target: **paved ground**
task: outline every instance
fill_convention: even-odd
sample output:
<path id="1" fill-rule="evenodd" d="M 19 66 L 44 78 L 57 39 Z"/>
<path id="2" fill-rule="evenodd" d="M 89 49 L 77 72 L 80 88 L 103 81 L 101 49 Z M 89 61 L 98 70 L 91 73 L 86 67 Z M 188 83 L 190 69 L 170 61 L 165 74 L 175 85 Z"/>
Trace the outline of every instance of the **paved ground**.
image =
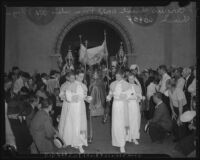
<path id="1" fill-rule="evenodd" d="M 174 152 L 174 147 L 175 143 L 172 142 L 173 137 L 171 136 L 170 136 L 165 140 L 163 144 L 153 143 L 151 143 L 150 137 L 144 131 L 145 120 L 143 119 L 142 119 L 140 132 L 141 136 L 140 140 L 139 141 L 139 145 L 134 145 L 136 144 L 127 142 L 125 147 L 127 155 L 128 154 L 166 154 L 170 156 L 171 157 L 184 157 L 183 155 L 175 151 Z M 102 118 L 100 117 L 95 117 L 93 118 L 94 128 L 94 133 L 93 142 L 86 147 L 83 147 L 85 151 L 86 154 L 120 154 L 119 149 L 118 147 L 113 147 L 111 144 L 111 126 L 110 119 L 107 124 L 102 124 L 101 122 Z M 77 149 L 74 149 L 68 146 L 66 149 L 69 154 L 78 153 L 79 153 Z"/>

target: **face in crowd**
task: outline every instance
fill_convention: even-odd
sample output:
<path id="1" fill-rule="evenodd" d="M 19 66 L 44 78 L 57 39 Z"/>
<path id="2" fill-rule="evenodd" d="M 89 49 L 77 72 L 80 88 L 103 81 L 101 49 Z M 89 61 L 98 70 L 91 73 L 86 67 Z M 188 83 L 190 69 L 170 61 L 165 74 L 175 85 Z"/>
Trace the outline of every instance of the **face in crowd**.
<path id="1" fill-rule="evenodd" d="M 135 78 L 136 77 L 132 74 L 128 76 L 128 79 L 129 83 L 134 84 Z"/>
<path id="2" fill-rule="evenodd" d="M 75 80 L 75 74 L 74 76 L 73 74 L 69 76 L 69 80 L 72 84 Z"/>
<path id="3" fill-rule="evenodd" d="M 77 80 L 80 82 L 82 82 L 84 78 L 84 73 L 79 73 L 77 76 Z"/>

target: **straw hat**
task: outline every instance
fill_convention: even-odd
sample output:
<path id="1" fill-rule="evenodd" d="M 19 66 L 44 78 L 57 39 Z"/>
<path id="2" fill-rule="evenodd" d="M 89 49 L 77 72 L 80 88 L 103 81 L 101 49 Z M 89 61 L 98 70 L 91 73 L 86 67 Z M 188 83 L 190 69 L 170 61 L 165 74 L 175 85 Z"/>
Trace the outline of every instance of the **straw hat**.
<path id="1" fill-rule="evenodd" d="M 57 136 L 56 136 L 53 141 L 55 146 L 58 148 L 62 148 L 64 146 L 64 142 L 60 139 L 62 138 L 60 138 Z"/>
<path id="2" fill-rule="evenodd" d="M 196 111 L 187 111 L 183 113 L 180 117 L 181 122 L 190 122 L 196 115 Z"/>

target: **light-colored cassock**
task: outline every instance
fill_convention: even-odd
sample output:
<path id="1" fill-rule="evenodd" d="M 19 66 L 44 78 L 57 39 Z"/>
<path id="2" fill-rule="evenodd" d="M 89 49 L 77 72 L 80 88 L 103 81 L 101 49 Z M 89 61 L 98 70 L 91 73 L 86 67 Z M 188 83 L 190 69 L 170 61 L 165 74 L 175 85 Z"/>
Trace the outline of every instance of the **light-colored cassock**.
<path id="1" fill-rule="evenodd" d="M 58 127 L 59 133 L 62 138 L 63 136 L 64 126 L 66 119 L 66 117 L 68 109 L 68 103 L 66 97 L 66 89 L 69 88 L 70 84 L 69 80 L 68 82 L 67 80 L 65 83 L 61 85 L 60 92 L 59 96 L 63 102 L 62 107 L 60 119 Z"/>
<path id="2" fill-rule="evenodd" d="M 132 141 L 130 140 L 138 139 L 140 138 L 140 134 L 139 129 L 140 131 L 141 116 L 139 102 L 142 96 L 138 86 L 134 84 L 130 84 L 130 88 L 127 92 L 128 105 L 128 109 L 129 125 L 129 129 L 127 139 L 130 143 Z"/>
<path id="3" fill-rule="evenodd" d="M 83 146 L 83 145 L 87 146 L 87 126 L 86 111 L 85 104 L 84 100 L 87 95 L 87 88 L 84 84 L 77 81 L 74 81 L 76 82 L 70 84 L 69 88 L 67 88 L 66 93 L 66 98 L 69 103 L 64 126 L 63 135 L 62 139 L 63 139 L 66 146 L 70 145 L 73 147 Z M 79 101 L 77 102 L 73 101 L 73 96 L 78 96 L 77 100 Z"/>
<path id="4" fill-rule="evenodd" d="M 110 90 L 109 95 L 112 95 L 114 98 L 112 108 L 112 145 L 114 146 L 121 147 L 125 146 L 126 138 L 126 137 L 128 133 L 127 131 L 129 127 L 128 120 L 128 115 L 127 106 L 128 108 L 127 100 L 127 96 L 124 98 L 120 98 L 120 95 L 123 94 L 125 95 L 127 90 L 128 90 L 129 86 L 128 82 L 124 81 L 126 80 L 122 80 L 120 81 L 116 81 L 112 82 L 110 86 Z"/>

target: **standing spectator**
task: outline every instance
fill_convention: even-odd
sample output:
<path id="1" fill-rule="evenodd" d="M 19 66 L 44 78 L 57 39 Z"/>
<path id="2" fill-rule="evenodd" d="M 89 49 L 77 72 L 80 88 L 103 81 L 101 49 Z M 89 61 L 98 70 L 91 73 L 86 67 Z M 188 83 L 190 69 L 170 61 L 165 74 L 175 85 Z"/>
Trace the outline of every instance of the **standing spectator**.
<path id="1" fill-rule="evenodd" d="M 43 83 L 41 82 L 37 84 L 36 95 L 41 98 L 45 99 L 49 97 L 48 96 L 46 89 L 46 85 Z"/>
<path id="2" fill-rule="evenodd" d="M 60 96 L 59 98 L 60 89 L 58 88 L 54 88 L 54 91 L 52 95 L 50 96 L 53 103 L 53 108 L 52 106 L 53 114 L 53 125 L 55 126 L 59 125 L 57 123 L 57 118 L 60 114 L 61 115 L 62 106 L 62 102 Z"/>
<path id="3" fill-rule="evenodd" d="M 12 69 L 12 73 L 18 78 L 20 71 L 19 67 L 15 66 L 13 66 Z"/>
<path id="4" fill-rule="evenodd" d="M 5 98 L 6 102 L 9 102 L 11 100 L 12 96 L 11 88 L 12 86 L 12 79 L 7 78 L 7 79 L 4 80 L 4 88 Z"/>
<path id="5" fill-rule="evenodd" d="M 182 91 L 183 89 L 185 84 L 185 80 L 182 76 L 182 68 L 178 67 L 180 68 L 175 69 L 175 73 L 176 87 L 181 89 Z"/>
<path id="6" fill-rule="evenodd" d="M 170 105 L 172 112 L 173 126 L 173 130 L 174 138 L 175 136 L 174 142 L 176 142 L 183 138 L 187 133 L 187 127 L 186 125 L 181 123 L 180 118 L 180 116 L 183 112 L 183 106 L 187 103 L 184 92 L 179 88 L 176 87 L 176 83 L 175 80 L 171 79 L 169 83 L 168 82 L 169 92 Z"/>
<path id="7" fill-rule="evenodd" d="M 182 74 L 185 79 L 185 83 L 183 91 L 184 91 L 186 97 L 187 103 L 188 104 L 184 107 L 184 111 L 189 110 L 190 110 L 191 98 L 191 94 L 192 93 L 188 92 L 188 88 L 192 82 L 194 78 L 193 74 L 191 73 L 191 69 L 189 68 L 184 68 Z"/>
<path id="8" fill-rule="evenodd" d="M 23 86 L 27 86 L 27 82 L 30 77 L 30 75 L 28 73 L 24 72 L 22 72 L 19 77 L 14 83 L 14 87 L 13 90 L 14 94 L 16 94 L 17 95 L 19 91 L 20 91 Z"/>
<path id="9" fill-rule="evenodd" d="M 46 84 L 47 86 L 47 91 L 51 96 L 53 93 L 55 88 L 59 88 L 60 87 L 59 84 L 60 75 L 58 71 L 56 71 L 52 70 L 50 73 L 50 79 L 48 79 Z"/>
<path id="10" fill-rule="evenodd" d="M 194 78 L 191 84 L 189 85 L 188 90 L 188 91 L 191 95 L 191 103 L 190 104 L 194 103 L 192 101 L 193 97 L 197 96 L 196 95 L 196 69 L 195 67 L 193 71 L 194 77 Z M 192 106 L 191 104 L 190 106 Z"/>
<path id="11" fill-rule="evenodd" d="M 166 82 L 169 78 L 170 80 L 170 77 L 167 73 L 167 69 L 165 65 L 161 65 L 158 67 L 158 71 L 161 77 L 161 79 L 159 83 L 159 91 L 164 94 L 166 90 Z"/>

